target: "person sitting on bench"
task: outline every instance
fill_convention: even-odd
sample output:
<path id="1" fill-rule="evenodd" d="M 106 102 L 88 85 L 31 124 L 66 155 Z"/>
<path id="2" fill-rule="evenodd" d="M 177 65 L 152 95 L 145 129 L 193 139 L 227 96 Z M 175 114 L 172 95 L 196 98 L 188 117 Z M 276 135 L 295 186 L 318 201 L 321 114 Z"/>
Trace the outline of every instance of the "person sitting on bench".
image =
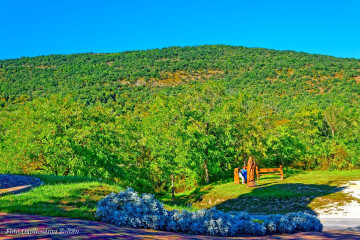
<path id="1" fill-rule="evenodd" d="M 240 177 L 242 181 L 242 185 L 243 184 L 247 182 L 247 173 L 246 168 L 244 165 L 243 168 L 244 169 L 239 170 L 239 177 Z M 240 169 L 240 167 L 238 168 Z"/>

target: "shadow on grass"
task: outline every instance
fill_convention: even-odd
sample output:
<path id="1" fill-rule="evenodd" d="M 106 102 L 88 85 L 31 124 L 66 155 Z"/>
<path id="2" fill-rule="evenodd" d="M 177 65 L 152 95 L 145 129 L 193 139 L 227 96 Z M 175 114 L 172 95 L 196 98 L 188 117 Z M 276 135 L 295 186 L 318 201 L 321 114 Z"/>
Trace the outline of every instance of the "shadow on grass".
<path id="1" fill-rule="evenodd" d="M 301 170 L 288 168 L 285 168 L 284 171 L 284 178 L 287 178 L 302 174 L 305 174 L 306 172 Z"/>
<path id="2" fill-rule="evenodd" d="M 228 200 L 215 206 L 217 209 L 225 211 L 246 211 L 253 214 L 278 214 L 300 211 L 304 211 L 309 213 L 316 214 L 312 209 L 308 207 L 312 200 L 318 197 L 329 195 L 343 190 L 344 187 L 331 186 L 327 184 L 322 185 L 295 183 L 290 183 L 288 184 L 278 184 L 267 186 L 269 184 L 263 184 L 256 187 L 249 193 L 241 195 L 237 198 Z"/>
<path id="3" fill-rule="evenodd" d="M 191 209 L 193 205 L 189 203 L 190 198 L 191 199 L 193 203 L 200 202 L 202 201 L 202 197 L 213 189 L 213 186 L 209 185 L 210 186 L 202 186 L 198 187 L 195 189 L 189 194 L 181 196 L 177 196 L 174 200 L 168 197 L 166 198 L 161 198 L 161 201 L 168 206 L 172 208 L 179 208 L 183 209 L 194 210 L 195 209 Z"/>
<path id="4" fill-rule="evenodd" d="M 88 177 L 74 176 L 59 176 L 55 175 L 37 174 L 33 174 L 35 175 L 30 175 L 38 178 L 47 184 L 53 185 L 51 184 L 59 184 L 78 183 L 83 183 L 96 182 L 109 183 L 113 184 L 113 182 L 110 182 L 108 181 L 95 178 Z"/>

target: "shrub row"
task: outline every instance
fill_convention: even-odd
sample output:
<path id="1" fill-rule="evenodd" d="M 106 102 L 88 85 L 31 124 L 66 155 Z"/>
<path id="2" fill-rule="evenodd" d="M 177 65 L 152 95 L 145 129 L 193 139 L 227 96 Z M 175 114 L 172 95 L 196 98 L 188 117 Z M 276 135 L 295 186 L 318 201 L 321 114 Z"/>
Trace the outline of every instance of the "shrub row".
<path id="1" fill-rule="evenodd" d="M 290 213 L 286 215 L 270 215 L 263 223 L 255 222 L 247 212 L 229 212 L 225 213 L 214 208 L 207 210 L 205 209 L 193 212 L 189 212 L 185 210 L 180 211 L 176 210 L 169 211 L 164 208 L 162 203 L 156 199 L 150 194 L 142 194 L 140 197 L 131 187 L 126 190 L 118 193 L 119 194 L 112 193 L 99 201 L 96 211 L 97 217 L 102 221 L 124 227 L 141 228 L 179 232 L 200 235 L 205 235 L 225 237 L 230 237 L 244 235 L 261 235 L 277 233 L 291 233 L 299 231 L 322 231 L 322 226 L 319 220 L 315 217 L 306 213 Z"/>

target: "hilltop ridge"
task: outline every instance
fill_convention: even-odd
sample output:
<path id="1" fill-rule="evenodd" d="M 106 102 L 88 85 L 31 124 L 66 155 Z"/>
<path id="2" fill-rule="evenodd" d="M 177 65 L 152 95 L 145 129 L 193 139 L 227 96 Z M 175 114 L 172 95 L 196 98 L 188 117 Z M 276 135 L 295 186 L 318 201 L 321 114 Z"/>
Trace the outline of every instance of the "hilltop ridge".
<path id="1" fill-rule="evenodd" d="M 334 96 L 349 104 L 358 100 L 360 92 L 360 60 L 343 58 L 289 51 L 279 51 L 260 48 L 251 48 L 222 45 L 206 45 L 194 47 L 172 47 L 161 49 L 94 54 L 93 53 L 31 57 L 0 61 L 0 94 L 3 106 L 5 101 L 19 101 L 19 98 L 25 99 L 57 93 L 65 95 L 70 93 L 77 98 L 84 102 L 91 103 L 97 101 L 107 102 L 111 99 L 116 102 L 123 93 L 132 88 L 144 87 L 148 88 L 171 87 L 194 82 L 202 82 L 210 80 L 223 81 L 227 88 L 238 91 L 245 91 L 252 94 L 274 98 L 306 99 L 314 97 L 321 103 L 324 98 L 327 102 Z"/>

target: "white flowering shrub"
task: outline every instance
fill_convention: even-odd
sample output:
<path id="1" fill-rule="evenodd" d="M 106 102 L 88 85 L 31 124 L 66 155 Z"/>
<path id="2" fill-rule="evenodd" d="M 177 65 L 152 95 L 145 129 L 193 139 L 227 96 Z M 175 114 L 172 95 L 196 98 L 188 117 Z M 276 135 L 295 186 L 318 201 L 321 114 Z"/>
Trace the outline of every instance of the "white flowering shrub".
<path id="1" fill-rule="evenodd" d="M 153 195 L 147 194 L 138 195 L 132 188 L 128 189 L 117 194 L 112 193 L 99 201 L 96 211 L 96 215 L 101 221 L 111 223 L 123 227 L 144 228 L 177 232 L 181 232 L 199 235 L 205 235 L 225 237 L 231 237 L 243 235 L 261 235 L 276 233 L 292 233 L 296 231 L 322 231 L 322 226 L 319 220 L 312 215 L 301 213 L 292 213 L 284 216 L 278 215 L 270 215 L 268 219 L 262 224 L 258 222 L 254 222 L 249 214 L 245 212 L 231 212 L 225 213 L 214 208 L 208 210 L 204 209 L 193 212 L 175 210 L 169 211 L 164 208 L 161 202 L 155 199 Z"/>
<path id="2" fill-rule="evenodd" d="M 318 219 L 313 215 L 301 212 L 295 213 L 289 213 L 285 215 L 281 215 L 275 214 L 276 215 L 271 215 L 267 218 L 263 224 L 265 227 L 268 234 L 281 233 L 292 233 L 300 231 L 322 231 L 323 227 L 319 219 Z"/>
<path id="3" fill-rule="evenodd" d="M 276 215 L 271 215 L 265 220 L 264 225 L 266 228 L 268 234 L 281 233 L 293 233 L 295 230 L 295 224 L 289 220 L 286 216 L 282 215 L 274 214 Z"/>
<path id="4" fill-rule="evenodd" d="M 293 222 L 295 225 L 295 231 L 304 231 L 302 232 L 311 231 L 316 231 L 320 232 L 323 230 L 323 226 L 318 218 L 317 218 L 313 215 L 307 213 L 299 212 L 297 213 L 288 213 L 286 216 L 288 217 L 289 221 Z"/>
<path id="5" fill-rule="evenodd" d="M 98 203 L 96 211 L 97 217 L 101 219 L 101 221 L 111 223 L 120 226 L 138 228 L 165 230 L 165 224 L 168 217 L 169 213 L 158 200 L 156 200 L 152 194 L 143 194 L 140 197 L 133 189 L 129 188 L 125 191 L 119 192 L 118 194 L 112 193 L 107 196 Z"/>

